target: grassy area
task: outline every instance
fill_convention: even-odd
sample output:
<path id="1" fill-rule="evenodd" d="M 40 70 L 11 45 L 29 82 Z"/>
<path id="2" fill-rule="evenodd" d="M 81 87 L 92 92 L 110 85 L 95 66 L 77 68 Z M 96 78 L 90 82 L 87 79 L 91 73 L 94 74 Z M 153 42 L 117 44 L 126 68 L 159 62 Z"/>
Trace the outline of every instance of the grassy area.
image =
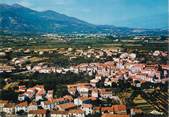
<path id="1" fill-rule="evenodd" d="M 27 48 L 38 49 L 42 49 L 49 48 L 47 49 L 59 48 L 70 48 L 68 47 L 77 48 L 86 48 L 89 46 L 93 47 L 94 48 L 108 48 L 119 47 L 131 49 L 154 50 L 167 50 L 168 48 L 168 43 L 165 41 L 161 41 L 163 42 L 162 44 L 160 40 L 159 43 L 157 43 L 152 41 L 151 43 L 146 43 L 142 40 L 134 40 L 130 37 L 124 37 L 126 38 L 121 37 L 117 39 L 120 41 L 114 41 L 114 38 L 102 37 L 87 37 L 75 38 L 77 37 L 71 38 L 67 37 L 63 38 L 48 37 L 44 37 L 36 35 L 31 35 L 33 36 L 1 36 L 0 39 L 0 48 L 10 47 L 15 48 Z M 155 37 L 154 39 L 156 39 Z"/>

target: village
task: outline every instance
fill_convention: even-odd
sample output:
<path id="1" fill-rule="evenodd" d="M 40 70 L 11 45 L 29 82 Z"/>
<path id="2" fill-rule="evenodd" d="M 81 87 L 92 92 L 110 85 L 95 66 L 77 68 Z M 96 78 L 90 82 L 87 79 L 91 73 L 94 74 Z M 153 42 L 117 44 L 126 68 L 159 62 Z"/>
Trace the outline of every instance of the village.
<path id="1" fill-rule="evenodd" d="M 168 0 L 0 0 L 0 93 L 0 117 L 169 117 L 169 27 L 168 23 L 169 4 Z"/>
<path id="2" fill-rule="evenodd" d="M 127 52 L 118 48 L 112 49 L 108 48 L 100 49 L 94 49 L 89 46 L 85 49 L 62 48 L 53 50 L 40 50 L 42 51 L 27 49 L 23 50 L 10 48 L 2 49 L 0 53 L 1 60 L 7 61 L 0 65 L 0 75 L 6 79 L 3 80 L 4 84 L 1 88 L 1 92 L 5 90 L 14 91 L 17 95 L 15 101 L 2 99 L 0 101 L 0 111 L 2 117 L 22 116 L 35 117 L 137 117 L 145 115 L 151 115 L 161 117 L 166 116 L 168 111 L 168 94 L 169 66 L 164 59 L 161 64 L 150 62 L 151 63 L 146 63 L 138 57 L 138 52 Z M 69 73 L 72 73 L 77 75 L 84 74 L 92 77 L 84 82 L 78 82 L 65 84 L 66 88 L 66 92 L 65 95 L 55 96 L 55 89 L 48 89 L 45 84 L 34 83 L 31 87 L 23 83 L 30 79 L 23 79 L 22 83 L 18 83 L 22 80 L 12 80 L 10 75 L 23 74 L 60 74 L 64 75 Z M 45 62 L 51 57 L 52 54 L 54 57 L 63 55 L 67 57 L 70 62 L 74 63 L 66 66 L 57 66 L 53 64 Z M 156 50 L 147 54 L 155 58 L 161 58 L 159 57 L 167 58 L 168 54 L 167 51 L 162 51 Z M 22 54 L 16 57 L 12 58 L 11 59 L 12 53 L 22 53 Z M 84 57 L 81 61 L 77 62 L 79 57 Z M 66 62 L 63 58 L 63 63 Z M 72 62 L 75 58 L 75 63 Z"/>

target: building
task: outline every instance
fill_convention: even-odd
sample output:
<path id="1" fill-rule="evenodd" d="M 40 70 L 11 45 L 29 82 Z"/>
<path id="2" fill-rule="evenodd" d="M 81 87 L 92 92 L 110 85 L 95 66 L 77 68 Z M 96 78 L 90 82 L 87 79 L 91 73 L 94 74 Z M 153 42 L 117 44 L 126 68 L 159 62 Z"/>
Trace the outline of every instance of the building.
<path id="1" fill-rule="evenodd" d="M 4 107 L 8 102 L 7 100 L 0 100 L 0 112 L 2 112 Z"/>
<path id="2" fill-rule="evenodd" d="M 22 102 L 18 103 L 15 107 L 15 113 L 21 111 L 27 112 L 28 110 L 28 103 L 26 102 Z"/>
<path id="3" fill-rule="evenodd" d="M 47 111 L 43 109 L 38 109 L 40 110 L 30 110 L 28 113 L 28 117 L 46 117 Z"/>
<path id="4" fill-rule="evenodd" d="M 70 117 L 73 117 L 71 116 L 76 117 L 85 117 L 84 111 L 80 109 L 76 109 L 74 110 L 70 110 L 69 113 Z"/>
<path id="5" fill-rule="evenodd" d="M 13 103 L 7 103 L 5 106 L 4 104 L 3 111 L 4 112 L 7 114 L 14 114 L 15 112 L 15 104 Z"/>
<path id="6" fill-rule="evenodd" d="M 99 91 L 101 98 L 112 98 L 112 90 L 110 89 L 99 89 Z"/>
<path id="7" fill-rule="evenodd" d="M 89 104 L 91 100 L 91 99 L 87 97 L 82 97 L 78 98 L 75 98 L 74 100 L 74 104 L 78 106 L 84 104 Z"/>
<path id="8" fill-rule="evenodd" d="M 75 109 L 77 106 L 75 104 L 71 103 L 66 103 L 64 104 L 60 104 L 56 106 L 58 110 L 63 111 L 67 111 L 71 109 Z"/>
<path id="9" fill-rule="evenodd" d="M 82 110 L 85 112 L 85 115 L 88 115 L 93 113 L 93 105 L 91 104 L 82 104 L 81 109 Z"/>
<path id="10" fill-rule="evenodd" d="M 42 107 L 47 110 L 47 109 L 50 110 L 54 108 L 55 106 L 53 101 L 42 101 L 41 104 Z"/>
<path id="11" fill-rule="evenodd" d="M 28 111 L 33 110 L 38 110 L 38 106 L 36 102 L 31 102 L 28 107 Z"/>
<path id="12" fill-rule="evenodd" d="M 70 117 L 67 111 L 51 111 L 51 112 L 50 116 L 53 117 Z"/>

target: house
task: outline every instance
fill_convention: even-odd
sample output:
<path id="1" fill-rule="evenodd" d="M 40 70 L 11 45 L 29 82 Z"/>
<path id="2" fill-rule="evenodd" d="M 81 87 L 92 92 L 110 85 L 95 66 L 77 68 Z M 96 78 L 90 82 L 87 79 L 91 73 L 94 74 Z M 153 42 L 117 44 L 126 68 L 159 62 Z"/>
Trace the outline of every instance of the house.
<path id="1" fill-rule="evenodd" d="M 75 106 L 76 105 L 89 104 L 91 101 L 91 99 L 87 97 L 81 97 L 79 98 L 75 98 L 74 101 Z"/>
<path id="2" fill-rule="evenodd" d="M 125 105 L 112 105 L 113 110 L 114 108 L 114 113 L 117 114 L 126 114 L 127 113 L 127 109 Z"/>
<path id="3" fill-rule="evenodd" d="M 38 92 L 40 91 L 44 91 L 40 93 L 45 93 L 44 85 L 37 85 L 34 87 Z"/>
<path id="4" fill-rule="evenodd" d="M 42 107 L 47 110 L 48 108 L 49 110 L 54 108 L 55 107 L 54 102 L 49 100 L 50 101 L 42 101 L 41 104 Z"/>
<path id="5" fill-rule="evenodd" d="M 3 112 L 5 112 L 7 114 L 14 114 L 15 112 L 15 104 L 13 103 L 8 103 L 4 105 Z"/>
<path id="6" fill-rule="evenodd" d="M 38 101 L 43 99 L 43 95 L 41 94 L 36 94 L 35 96 L 35 100 Z"/>
<path id="7" fill-rule="evenodd" d="M 70 117 L 67 111 L 51 111 L 51 117 Z"/>
<path id="8" fill-rule="evenodd" d="M 99 92 L 97 88 L 93 89 L 91 91 L 91 97 L 93 97 L 98 98 L 99 96 Z"/>
<path id="9" fill-rule="evenodd" d="M 26 102 L 22 102 L 18 103 L 15 107 L 15 113 L 20 111 L 23 110 L 21 111 L 27 112 L 28 110 L 28 103 Z"/>
<path id="10" fill-rule="evenodd" d="M 35 100 L 38 101 L 43 99 L 43 98 L 46 94 L 46 92 L 43 85 L 39 85 L 34 88 L 38 91 L 37 92 L 35 96 Z"/>
<path id="11" fill-rule="evenodd" d="M 47 99 L 53 98 L 53 90 L 48 90 L 48 92 L 46 96 Z"/>
<path id="12" fill-rule="evenodd" d="M 31 102 L 28 107 L 28 111 L 33 110 L 38 110 L 38 106 L 36 102 Z"/>
<path id="13" fill-rule="evenodd" d="M 132 64 L 129 68 L 129 70 L 133 73 L 137 73 L 141 71 L 145 68 L 145 65 L 143 64 Z"/>
<path id="14" fill-rule="evenodd" d="M 25 95 L 26 96 L 30 99 L 34 98 L 36 91 L 37 90 L 33 87 L 34 88 L 28 88 L 26 92 L 24 93 Z"/>
<path id="15" fill-rule="evenodd" d="M 67 85 L 68 92 L 72 95 L 76 95 L 75 94 L 77 90 L 77 85 L 71 84 L 73 85 Z"/>
<path id="16" fill-rule="evenodd" d="M 103 88 L 105 89 L 99 89 L 99 91 L 101 98 L 112 98 L 112 90 L 108 88 L 107 89 Z"/>
<path id="17" fill-rule="evenodd" d="M 73 97 L 69 95 L 66 95 L 62 98 L 64 98 L 66 102 L 72 102 L 73 101 Z"/>
<path id="18" fill-rule="evenodd" d="M 76 93 L 77 90 L 81 96 L 88 96 L 88 92 L 90 87 L 90 84 L 88 83 L 77 83 L 79 84 L 75 84 L 67 85 L 68 91 L 71 95 L 75 95 Z"/>
<path id="19" fill-rule="evenodd" d="M 84 111 L 80 109 L 76 109 L 74 110 L 70 110 L 69 113 L 70 117 L 73 117 L 71 116 L 76 117 L 85 117 Z"/>
<path id="20" fill-rule="evenodd" d="M 87 97 L 88 97 L 89 93 L 89 87 L 83 86 L 79 86 L 77 89 L 78 93 L 79 91 L 80 96 Z"/>
<path id="21" fill-rule="evenodd" d="M 8 100 L 0 100 L 0 112 L 2 112 L 4 107 L 8 102 Z"/>
<path id="22" fill-rule="evenodd" d="M 96 84 L 100 81 L 97 79 L 94 79 L 90 80 L 90 83 L 92 87 L 96 87 Z"/>
<path id="23" fill-rule="evenodd" d="M 114 113 L 114 109 L 111 107 L 101 107 L 100 110 L 102 114 L 107 113 L 112 113 L 113 114 Z"/>
<path id="24" fill-rule="evenodd" d="M 34 95 L 35 93 L 28 91 L 23 94 L 26 96 L 25 98 L 33 99 L 34 97 Z"/>
<path id="25" fill-rule="evenodd" d="M 85 112 L 85 115 L 88 115 L 93 113 L 93 105 L 91 104 L 82 104 L 81 109 L 82 110 Z"/>
<path id="26" fill-rule="evenodd" d="M 18 91 L 21 92 L 25 92 L 26 90 L 26 89 L 25 85 L 22 85 L 17 88 L 19 88 Z"/>
<path id="27" fill-rule="evenodd" d="M 18 97 L 18 101 L 25 101 L 26 97 L 25 94 L 19 94 Z"/>
<path id="28" fill-rule="evenodd" d="M 77 106 L 75 104 L 71 103 L 67 103 L 63 104 L 60 104 L 55 106 L 59 109 L 57 110 L 63 111 L 67 111 L 71 109 L 75 109 Z"/>
<path id="29" fill-rule="evenodd" d="M 46 117 L 47 111 L 43 109 L 38 109 L 40 110 L 30 110 L 28 113 L 28 117 Z"/>
<path id="30" fill-rule="evenodd" d="M 53 101 L 53 102 L 55 106 L 59 104 L 62 104 L 70 102 L 70 100 L 66 98 L 56 98 L 51 100 Z"/>
<path id="31" fill-rule="evenodd" d="M 69 94 L 74 95 L 76 94 L 77 90 L 76 88 L 68 88 L 68 90 Z"/>
<path id="32" fill-rule="evenodd" d="M 104 86 L 110 86 L 111 87 L 112 86 L 112 82 L 111 79 L 107 78 L 106 78 L 104 82 Z"/>
<path id="33" fill-rule="evenodd" d="M 101 107 L 93 107 L 93 113 L 97 113 L 100 114 L 101 112 Z"/>
<path id="34" fill-rule="evenodd" d="M 27 91 L 28 92 L 32 92 L 30 93 L 35 94 L 36 90 L 33 86 L 32 88 L 28 88 Z"/>

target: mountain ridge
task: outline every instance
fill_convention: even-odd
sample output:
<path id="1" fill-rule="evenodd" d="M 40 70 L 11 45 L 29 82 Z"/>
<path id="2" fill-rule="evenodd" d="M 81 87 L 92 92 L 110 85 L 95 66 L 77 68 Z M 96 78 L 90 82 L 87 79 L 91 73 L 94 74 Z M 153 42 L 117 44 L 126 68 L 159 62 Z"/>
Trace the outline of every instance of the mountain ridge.
<path id="1" fill-rule="evenodd" d="M 126 34 L 145 34 L 151 30 L 146 29 L 142 29 L 141 33 L 139 32 L 133 32 L 134 28 L 121 27 L 117 27 L 113 25 L 96 25 L 80 20 L 80 19 L 65 15 L 51 10 L 41 11 L 32 10 L 32 9 L 25 7 L 19 4 L 8 5 L 6 4 L 0 4 L 0 30 L 3 31 L 7 31 L 15 33 L 110 33 L 123 35 Z M 155 33 L 160 30 L 153 29 L 154 33 Z"/>

